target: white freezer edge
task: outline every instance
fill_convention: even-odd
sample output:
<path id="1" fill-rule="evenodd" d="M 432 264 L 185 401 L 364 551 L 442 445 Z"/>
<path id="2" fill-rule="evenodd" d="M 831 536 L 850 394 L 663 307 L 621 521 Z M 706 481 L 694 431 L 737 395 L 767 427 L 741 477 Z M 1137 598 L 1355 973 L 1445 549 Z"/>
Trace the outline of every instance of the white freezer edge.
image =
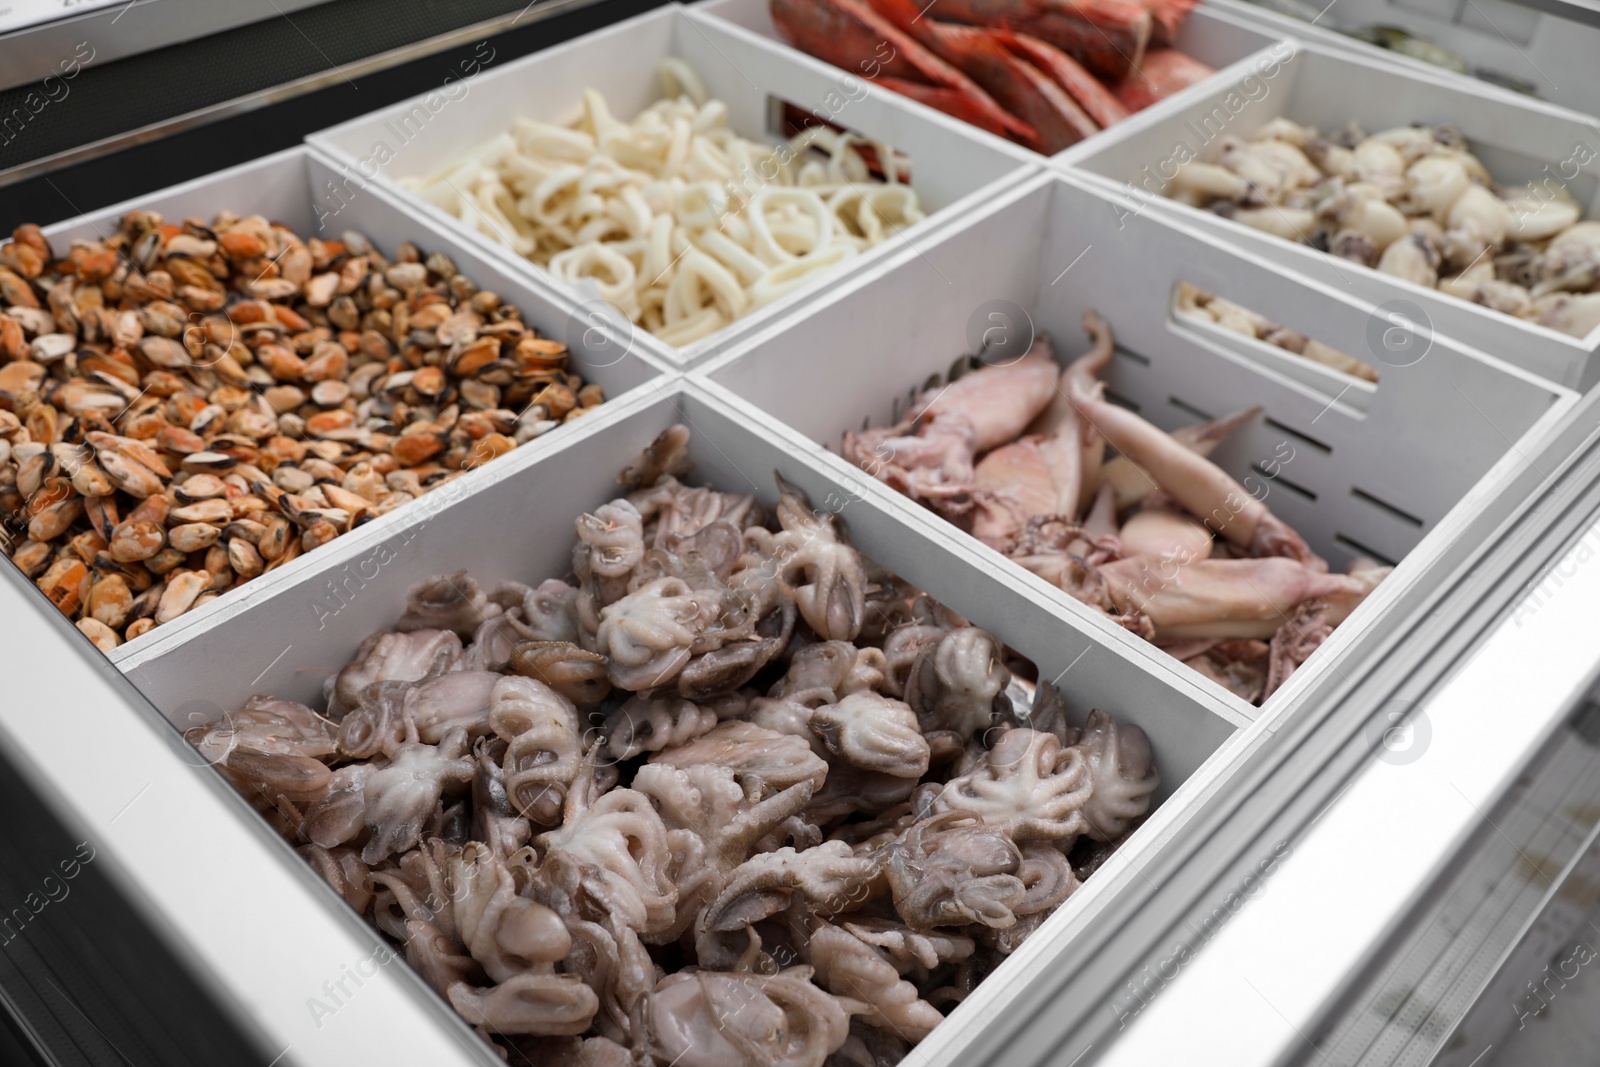
<path id="1" fill-rule="evenodd" d="M 1373 760 L 1313 824 L 1272 876 L 1271 891 L 1249 902 L 1135 1020 L 1100 1063 L 1108 1067 L 1132 1067 L 1167 1062 L 1265 1067 L 1308 1052 L 1306 1037 L 1320 1012 L 1375 945 L 1382 945 L 1398 919 L 1469 836 L 1496 832 L 1487 821 L 1490 808 L 1595 678 L 1592 607 L 1600 598 L 1600 567 L 1590 563 L 1600 546 L 1600 524 L 1590 527 L 1515 605 L 1483 646 L 1421 706 L 1432 734 L 1422 755 L 1408 763 Z"/>

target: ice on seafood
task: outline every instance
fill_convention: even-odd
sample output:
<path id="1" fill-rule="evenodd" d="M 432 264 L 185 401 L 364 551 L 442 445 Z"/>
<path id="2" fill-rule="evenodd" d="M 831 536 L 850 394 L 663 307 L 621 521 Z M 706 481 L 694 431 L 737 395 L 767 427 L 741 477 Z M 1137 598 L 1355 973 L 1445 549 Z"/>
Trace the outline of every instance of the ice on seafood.
<path id="1" fill-rule="evenodd" d="M 1078 887 L 1074 843 L 1101 859 L 1144 818 L 1160 780 L 1148 737 L 1098 710 L 1075 726 L 1062 693 L 1044 682 L 1025 711 L 1028 688 L 1012 671 L 1032 671 L 999 643 L 862 558 L 835 515 L 814 512 L 797 489 L 778 479 L 778 507 L 769 513 L 750 497 L 684 485 L 687 430 L 674 426 L 623 477 L 630 494 L 577 519 L 572 574 L 537 585 L 481 585 L 462 572 L 418 583 L 392 630 L 373 635 L 326 685 L 328 719 L 305 706 L 263 697 L 189 737 L 459 1014 L 506 1053 L 569 1064 L 795 1067 L 896 1062 Z M 1035 359 L 1004 381 L 1038 385 L 1023 401 L 976 380 L 956 396 L 996 404 L 1004 418 L 969 422 L 960 405 L 925 404 L 929 420 L 957 420 L 986 442 L 1020 430 L 1049 404 L 1055 364 Z M 753 642 L 765 650 L 723 685 L 685 682 L 698 663 Z M 1273 664 L 1291 664 L 1307 650 L 1285 645 L 1271 651 Z"/>
<path id="2" fill-rule="evenodd" d="M 974 368 L 914 403 L 906 418 L 894 426 L 844 433 L 842 455 L 1118 624 L 1181 655 L 1189 664 L 1255 703 L 1268 697 L 1389 572 L 1385 568 L 1338 575 L 1255 494 L 1206 457 L 1219 441 L 1261 413 L 1253 408 L 1168 434 L 1135 413 L 1105 399 L 1101 375 L 1115 352 L 1110 327 L 1091 310 L 1082 319 L 1092 347 L 1064 368 L 1055 363 L 1049 338 L 1040 335 L 1026 357 L 1010 365 Z M 1277 650 L 1268 666 L 1266 654 L 1227 659 L 1217 648 L 1270 641 Z M 1188 307 L 1228 314 L 1232 306 L 1191 288 L 1180 295 Z M 924 731 L 960 730 L 964 720 L 931 720 L 919 710 Z M 889 665 L 897 663 L 897 643 L 912 641 L 908 627 L 886 644 Z M 907 701 L 917 709 L 917 669 L 904 682 Z"/>

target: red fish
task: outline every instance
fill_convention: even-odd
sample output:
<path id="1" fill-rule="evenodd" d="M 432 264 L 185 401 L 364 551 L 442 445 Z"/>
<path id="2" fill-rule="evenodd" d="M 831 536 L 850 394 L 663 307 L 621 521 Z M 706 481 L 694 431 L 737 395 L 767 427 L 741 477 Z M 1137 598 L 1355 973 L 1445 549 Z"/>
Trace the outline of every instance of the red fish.
<path id="1" fill-rule="evenodd" d="M 1113 89 L 1118 99 L 1131 110 L 1137 111 L 1178 92 L 1214 74 L 1216 70 L 1175 49 L 1166 48 L 1149 50 L 1140 66 Z"/>
<path id="2" fill-rule="evenodd" d="M 1023 142 L 1038 152 L 1054 154 L 1099 130 L 1097 124 L 1062 88 L 1032 65 L 1012 54 L 997 35 L 988 29 L 943 23 L 923 16 L 912 0 L 872 0 L 873 8 L 961 70 L 995 98 L 1005 110 L 1037 131 L 1035 139 Z"/>
<path id="3" fill-rule="evenodd" d="M 1112 92 L 1072 57 L 1050 44 L 1027 34 L 1007 31 L 990 31 L 995 33 L 1014 54 L 1041 70 L 1072 97 L 1101 128 L 1107 127 L 1127 117 L 1131 113 Z"/>
<path id="4" fill-rule="evenodd" d="M 1150 44 L 1154 48 L 1172 47 L 1182 23 L 1196 5 L 1197 0 L 1142 0 L 1151 13 L 1154 24 Z"/>
<path id="5" fill-rule="evenodd" d="M 993 132 L 1025 140 L 1034 134 L 1026 124 L 1009 114 L 973 80 L 860 0 L 770 0 L 769 9 L 775 24 L 791 44 L 813 56 L 908 95 Z M 900 87 L 919 84 L 944 91 L 916 94 Z"/>
<path id="6" fill-rule="evenodd" d="M 1071 55 L 1095 74 L 1109 81 L 1118 80 L 1139 64 L 1154 32 L 1155 17 L 1141 0 L 937 0 L 929 14 L 967 24 L 1020 31 L 1043 40 Z"/>
<path id="7" fill-rule="evenodd" d="M 880 77 L 875 83 L 902 94 L 954 117 L 1001 136 L 1013 137 L 1026 143 L 1037 140 L 1036 131 L 999 108 L 998 103 L 991 109 L 976 105 L 972 94 L 944 86 L 935 86 L 889 77 Z M 983 99 L 991 99 L 986 92 Z"/>

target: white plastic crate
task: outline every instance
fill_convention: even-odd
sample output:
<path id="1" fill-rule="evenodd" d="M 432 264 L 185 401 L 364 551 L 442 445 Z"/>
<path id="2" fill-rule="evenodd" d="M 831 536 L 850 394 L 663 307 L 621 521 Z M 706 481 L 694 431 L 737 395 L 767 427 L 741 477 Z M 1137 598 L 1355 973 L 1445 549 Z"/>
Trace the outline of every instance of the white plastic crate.
<path id="1" fill-rule="evenodd" d="M 1231 83 L 1214 84 L 1179 107 L 1136 115 L 1090 143 L 1067 150 L 1052 162 L 1111 182 L 1137 195 L 1141 211 L 1161 213 L 1225 236 L 1228 241 L 1356 297 L 1378 303 L 1401 298 L 1424 312 L 1433 328 L 1564 385 L 1585 389 L 1600 380 L 1600 328 L 1581 338 L 1570 336 L 1251 228 L 1165 197 L 1161 191 L 1174 165 L 1223 134 L 1245 135 L 1281 115 L 1330 135 L 1355 119 L 1368 134 L 1415 123 L 1454 123 L 1496 181 L 1512 185 L 1538 180 L 1559 182 L 1590 217 L 1600 217 L 1600 136 L 1591 117 L 1445 72 L 1301 40 L 1268 77 L 1238 64 Z"/>
<path id="2" fill-rule="evenodd" d="M 1056 678 L 1077 720 L 1097 706 L 1147 731 L 1163 778 L 1155 812 L 1102 868 L 921 1045 L 907 1063 L 959 1063 L 959 1048 L 992 1017 L 992 1005 L 1061 950 L 1071 924 L 1083 922 L 1137 875 L 1142 858 L 1169 842 L 1203 799 L 1238 765 L 1245 717 L 1185 678 L 1164 677 L 1031 590 L 1007 582 L 973 552 L 945 544 L 924 515 L 906 515 L 895 500 L 848 499 L 849 482 L 816 461 L 818 450 L 801 448 L 766 430 L 763 414 L 707 393 L 689 379 L 679 379 L 653 394 L 638 394 L 575 426 L 562 447 L 530 466 L 490 465 L 486 477 L 434 518 L 391 533 L 398 547 L 391 562 L 362 575 L 359 587 L 346 585 L 348 605 L 329 615 L 330 584 L 341 583 L 373 549 L 338 541 L 311 557 L 317 566 L 248 603 L 231 602 L 204 634 L 174 635 L 121 664 L 131 680 L 174 724 L 184 728 L 215 719 L 258 692 L 319 704 L 323 681 L 349 661 L 366 634 L 390 626 L 404 610 L 406 589 L 421 578 L 465 568 L 482 584 L 508 579 L 532 583 L 570 570 L 574 518 L 621 493 L 615 474 L 666 427 L 679 421 L 692 427 L 690 481 L 775 501 L 774 471 L 802 488 L 816 508 L 835 501 L 852 543 L 864 553 L 1032 659 L 1044 678 Z M 302 863 L 284 844 L 284 862 Z"/>
<path id="3" fill-rule="evenodd" d="M 518 117 L 560 123 L 577 117 L 585 89 L 598 89 L 616 116 L 628 119 L 659 99 L 658 64 L 672 56 L 686 61 L 697 71 L 711 96 L 727 104 L 730 128 L 747 139 L 777 143 L 783 139 L 775 123 L 782 102 L 792 103 L 898 150 L 910 159 L 911 183 L 928 218 L 781 298 L 755 309 L 716 333 L 680 349 L 662 342 L 641 328 L 634 330 L 636 346 L 676 365 L 689 365 L 804 303 L 823 288 L 902 247 L 915 246 L 944 223 L 985 200 L 997 184 L 1014 181 L 1027 171 L 1033 154 L 939 115 L 930 119 L 925 110 L 891 94 L 867 92 L 844 72 L 805 61 L 787 48 L 687 14 L 675 4 L 501 66 L 492 66 L 462 84 L 466 92 L 450 102 L 438 93 L 425 94 L 314 134 L 307 140 L 337 159 L 346 186 L 380 185 L 405 201 L 413 212 L 455 232 L 500 259 L 520 275 L 587 300 L 599 295 L 564 283 L 524 259 L 495 236 L 470 227 L 398 183 L 403 177 L 423 177 L 508 130 Z"/>
<path id="4" fill-rule="evenodd" d="M 333 239 L 348 229 L 364 233 L 377 248 L 391 255 L 400 243 L 410 240 L 426 253 L 443 252 L 482 289 L 491 290 L 522 311 L 524 320 L 545 336 L 570 343 L 572 369 L 604 388 L 609 402 L 670 372 L 667 366 L 605 334 L 590 329 L 573 301 L 531 286 L 457 236 L 413 214 L 374 187 L 346 200 L 326 200 L 326 188 L 336 173 L 312 149 L 294 148 L 47 227 L 44 232 L 59 253 L 75 238 L 102 239 L 116 232 L 122 214 L 135 209 L 155 210 L 173 222 L 192 216 L 208 222 L 221 211 L 261 215 L 287 226 L 303 238 Z M 214 600 L 117 647 L 110 657 L 120 663 L 149 645 L 183 631 L 205 632 L 217 614 L 235 602 L 248 602 L 274 583 L 292 580 L 314 562 L 315 551 L 258 578 L 238 584 Z M 335 540 L 382 538 L 411 508 L 434 506 L 414 501 Z M 571 427 L 558 427 L 495 462 L 522 462 L 554 447 Z M 481 468 L 456 480 L 468 484 L 482 476 Z"/>
<path id="5" fill-rule="evenodd" d="M 1009 191 L 925 247 L 844 285 L 800 318 L 751 340 L 695 372 L 789 426 L 800 438 L 838 449 L 844 431 L 893 423 L 925 385 L 942 380 L 973 349 L 974 321 L 1010 304 L 1054 340 L 1058 360 L 1069 361 L 1088 347 L 1079 319 L 1094 308 L 1111 324 L 1119 352 L 1105 373 L 1109 394 L 1168 430 L 1260 403 L 1265 415 L 1232 435 L 1212 456 L 1339 570 L 1356 554 L 1403 563 L 1266 706 L 1278 708 L 1335 666 L 1341 649 L 1423 570 L 1469 514 L 1493 500 L 1497 487 L 1522 464 L 1518 440 L 1556 422 L 1575 400 L 1573 393 L 1437 334 L 1413 336 L 1399 355 L 1384 347 L 1384 333 L 1396 328 L 1377 308 L 1151 214 L 1135 214 L 1136 203 L 1069 176 L 1041 175 Z M 1175 315 L 1173 299 L 1181 282 L 1190 282 L 1374 365 L 1380 373 L 1375 387 L 1265 344 Z M 1115 639 L 1189 674 L 1186 667 L 950 525 L 941 524 L 948 537 L 986 555 L 1006 582 L 1038 587 Z M 901 497 L 835 454 L 828 461 L 864 495 Z"/>

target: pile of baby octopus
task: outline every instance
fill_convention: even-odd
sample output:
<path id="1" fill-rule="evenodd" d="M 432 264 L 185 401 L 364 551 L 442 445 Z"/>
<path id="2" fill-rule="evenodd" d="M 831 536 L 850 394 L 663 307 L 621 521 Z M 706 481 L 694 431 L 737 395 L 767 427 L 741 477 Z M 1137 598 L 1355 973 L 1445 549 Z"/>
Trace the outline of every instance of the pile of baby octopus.
<path id="1" fill-rule="evenodd" d="M 1000 643 L 875 566 L 848 544 L 834 514 L 816 512 L 780 478 L 781 502 L 770 516 L 753 497 L 680 483 L 689 431 L 673 426 L 622 476 L 629 493 L 577 519 L 571 579 L 481 588 L 463 572 L 417 585 L 393 630 L 372 634 L 326 688 L 326 713 L 264 695 L 189 737 L 359 911 L 401 946 L 409 963 L 502 1053 L 541 1064 L 802 1067 L 895 1064 L 1096 869 L 1146 813 L 1159 782 L 1147 736 L 1097 710 L 1077 729 L 1058 690 L 1015 677 Z"/>
<path id="2" fill-rule="evenodd" d="M 1294 455 L 1287 441 L 1260 462 L 1268 477 L 1249 489 L 1205 457 L 1231 432 L 1261 414 L 1258 406 L 1169 434 L 1106 398 L 1099 375 L 1115 353 L 1110 327 L 1092 310 L 1082 322 L 1094 342 L 1090 351 L 1062 369 L 1042 334 L 1024 356 L 1009 363 L 983 366 L 923 395 L 897 425 L 844 434 L 842 453 L 865 470 L 963 528 L 988 545 L 1256 705 L 1277 690 L 1392 569 L 1357 557 L 1346 574 L 1333 574 L 1298 534 L 1265 506 L 1273 478 Z"/>
<path id="3" fill-rule="evenodd" d="M 108 237 L 54 249 L 37 226 L 22 225 L 0 249 L 0 538 L 12 560 L 103 652 L 111 650 L 579 415 L 605 400 L 602 388 L 569 371 L 567 345 L 538 336 L 516 309 L 460 272 L 448 256 L 403 243 L 390 260 L 359 233 L 309 241 L 263 217 L 223 213 L 206 222 L 135 211 Z"/>
<path id="4" fill-rule="evenodd" d="M 1163 192 L 1252 227 L 1580 338 L 1600 324 L 1600 221 L 1581 221 L 1582 209 L 1561 181 L 1553 177 L 1521 186 L 1498 186 L 1454 125 L 1396 127 L 1367 137 L 1354 122 L 1331 138 L 1280 116 L 1247 137 L 1227 135 L 1206 146 L 1198 159 L 1182 164 Z"/>

